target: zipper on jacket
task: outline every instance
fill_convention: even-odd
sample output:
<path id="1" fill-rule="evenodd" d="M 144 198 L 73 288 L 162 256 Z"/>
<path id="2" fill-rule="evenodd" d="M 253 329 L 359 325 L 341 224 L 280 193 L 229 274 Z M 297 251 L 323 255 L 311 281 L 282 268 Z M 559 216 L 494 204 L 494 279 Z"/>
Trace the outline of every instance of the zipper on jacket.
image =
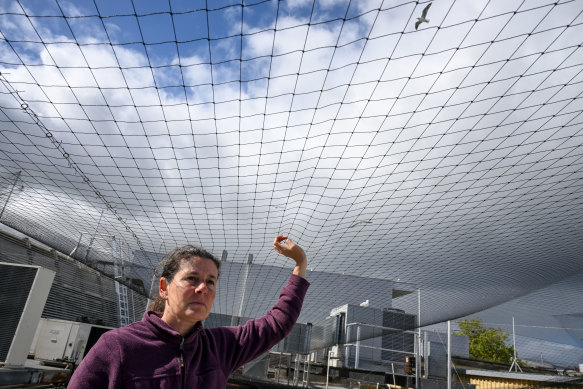
<path id="1" fill-rule="evenodd" d="M 184 350 L 184 337 L 181 336 L 181 339 L 179 347 L 179 358 L 181 371 L 182 387 L 184 386 L 184 379 L 185 367 L 183 354 Z"/>
<path id="2" fill-rule="evenodd" d="M 184 372 L 184 360 L 183 356 L 184 346 L 184 337 L 181 337 L 181 341 L 179 347 L 179 353 L 180 365 L 182 372 L 183 374 Z"/>

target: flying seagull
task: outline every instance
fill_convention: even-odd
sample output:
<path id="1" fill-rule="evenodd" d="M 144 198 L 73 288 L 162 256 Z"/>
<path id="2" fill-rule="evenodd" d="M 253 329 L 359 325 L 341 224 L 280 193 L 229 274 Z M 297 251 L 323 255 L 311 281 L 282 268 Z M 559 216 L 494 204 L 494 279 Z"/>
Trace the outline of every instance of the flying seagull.
<path id="1" fill-rule="evenodd" d="M 415 29 L 417 30 L 420 24 L 424 22 L 429 22 L 429 19 L 426 19 L 427 13 L 432 3 L 430 3 L 423 9 L 421 17 L 417 18 L 417 22 L 415 24 Z"/>
<path id="2" fill-rule="evenodd" d="M 355 227 L 360 224 L 372 224 L 372 221 L 368 220 L 359 220 L 352 224 L 349 228 Z"/>

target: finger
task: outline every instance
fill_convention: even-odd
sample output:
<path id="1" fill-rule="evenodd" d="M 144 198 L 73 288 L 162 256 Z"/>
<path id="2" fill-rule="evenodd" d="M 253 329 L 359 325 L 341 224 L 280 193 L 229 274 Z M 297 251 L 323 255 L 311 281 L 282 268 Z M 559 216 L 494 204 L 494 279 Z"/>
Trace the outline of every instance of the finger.
<path id="1" fill-rule="evenodd" d="M 282 251 L 282 248 L 279 242 L 278 243 L 278 238 L 275 238 L 273 242 L 273 246 L 275 250 L 279 253 L 283 252 Z"/>
<path id="2" fill-rule="evenodd" d="M 279 235 L 276 238 L 276 242 L 279 243 L 280 243 L 288 239 L 288 237 L 287 236 Z"/>

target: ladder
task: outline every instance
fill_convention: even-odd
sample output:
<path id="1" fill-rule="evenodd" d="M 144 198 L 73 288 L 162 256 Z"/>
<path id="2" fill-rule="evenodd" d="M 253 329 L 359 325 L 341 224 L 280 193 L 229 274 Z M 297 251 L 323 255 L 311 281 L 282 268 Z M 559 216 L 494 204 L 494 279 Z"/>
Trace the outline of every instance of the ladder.
<path id="1" fill-rule="evenodd" d="M 115 237 L 113 237 L 113 252 L 114 272 L 116 296 L 116 301 L 118 317 L 118 323 L 119 327 L 127 326 L 130 322 L 127 286 L 122 282 L 125 281 L 123 254 L 120 248 L 119 252 L 119 256 L 117 256 L 116 243 Z"/>
<path id="2" fill-rule="evenodd" d="M 129 312 L 128 297 L 127 287 L 123 284 L 116 280 L 117 306 L 118 304 L 118 322 L 120 327 L 126 326 L 126 325 L 130 324 Z"/>

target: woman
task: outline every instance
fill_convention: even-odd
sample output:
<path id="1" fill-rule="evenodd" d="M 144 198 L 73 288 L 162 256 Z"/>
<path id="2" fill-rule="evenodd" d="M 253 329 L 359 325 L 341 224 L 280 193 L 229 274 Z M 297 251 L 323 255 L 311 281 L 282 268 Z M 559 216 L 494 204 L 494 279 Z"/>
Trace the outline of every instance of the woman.
<path id="1" fill-rule="evenodd" d="M 215 297 L 217 280 L 219 276 L 220 261 L 203 249 L 193 246 L 185 246 L 168 253 L 160 281 L 160 297 L 164 303 L 163 312 L 147 311 L 141 321 L 105 333 L 88 353 L 71 378 L 68 388 L 174 388 L 225 388 L 228 377 L 234 370 L 269 350 L 291 331 L 299 315 L 302 303 L 309 284 L 305 279 L 307 264 L 307 257 L 301 248 L 286 237 L 278 235 L 273 242 L 274 250 L 294 260 L 296 265 L 276 304 L 261 318 L 250 320 L 243 326 L 203 329 L 202 322 L 209 314 Z"/>

